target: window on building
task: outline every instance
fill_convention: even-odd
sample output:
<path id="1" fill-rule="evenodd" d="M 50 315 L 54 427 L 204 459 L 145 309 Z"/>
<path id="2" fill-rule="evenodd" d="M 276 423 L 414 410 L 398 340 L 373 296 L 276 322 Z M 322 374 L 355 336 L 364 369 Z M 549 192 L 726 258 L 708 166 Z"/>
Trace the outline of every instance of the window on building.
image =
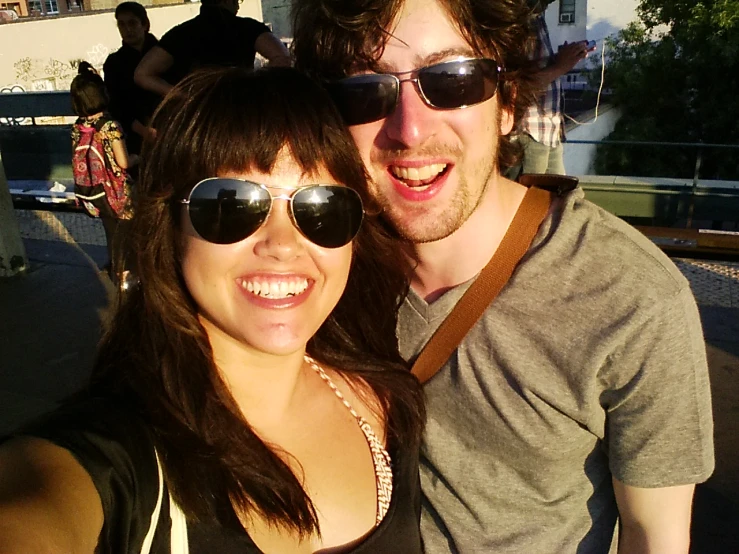
<path id="1" fill-rule="evenodd" d="M 559 5 L 559 24 L 570 24 L 575 23 L 575 14 L 576 0 L 560 0 Z"/>
<path id="2" fill-rule="evenodd" d="M 45 9 L 47 14 L 58 14 L 59 12 L 57 0 L 44 0 Z"/>

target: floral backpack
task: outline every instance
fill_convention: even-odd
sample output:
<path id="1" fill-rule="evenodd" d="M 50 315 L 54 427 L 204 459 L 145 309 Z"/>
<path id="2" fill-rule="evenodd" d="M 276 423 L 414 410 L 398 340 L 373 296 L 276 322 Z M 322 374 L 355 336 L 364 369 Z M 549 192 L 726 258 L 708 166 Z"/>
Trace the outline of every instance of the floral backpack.
<path id="1" fill-rule="evenodd" d="M 73 152 L 72 166 L 75 185 L 75 195 L 89 214 L 94 217 L 109 215 L 115 217 L 124 217 L 128 200 L 126 183 L 127 175 L 125 171 L 115 172 L 110 166 L 105 154 L 101 130 L 104 124 L 109 120 L 105 118 L 98 118 L 92 126 L 84 125 L 78 121 L 75 125 L 80 135 L 80 139 Z"/>

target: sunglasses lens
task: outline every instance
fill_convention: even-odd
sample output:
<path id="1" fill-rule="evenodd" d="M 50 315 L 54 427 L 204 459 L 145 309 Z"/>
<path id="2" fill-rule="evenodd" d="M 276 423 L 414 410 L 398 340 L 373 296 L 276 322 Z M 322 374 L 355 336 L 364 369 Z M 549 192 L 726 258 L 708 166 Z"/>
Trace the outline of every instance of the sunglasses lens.
<path id="1" fill-rule="evenodd" d="M 327 88 L 347 125 L 356 125 L 376 121 L 385 117 L 392 113 L 396 104 L 398 93 L 398 81 L 394 76 L 383 74 L 369 74 L 353 76 L 328 84 Z"/>
<path id="2" fill-rule="evenodd" d="M 434 107 L 442 109 L 455 109 L 480 103 L 492 97 L 496 93 L 498 82 L 498 68 L 496 63 L 491 60 L 483 59 L 466 60 L 446 62 L 421 69 L 418 73 L 418 81 L 423 94 Z"/>
<path id="3" fill-rule="evenodd" d="M 215 244 L 232 244 L 240 241 L 251 235 L 262 225 L 270 211 L 271 199 L 269 192 L 255 183 L 225 178 L 215 178 L 202 181 L 190 192 L 189 215 L 193 228 L 204 239 Z"/>
<path id="4" fill-rule="evenodd" d="M 348 244 L 357 234 L 361 225 L 363 217 L 362 201 L 357 192 L 345 186 L 331 185 L 316 185 L 301 189 L 295 193 L 292 202 L 293 216 L 297 227 L 306 238 L 317 245 L 326 248 L 337 248 Z"/>

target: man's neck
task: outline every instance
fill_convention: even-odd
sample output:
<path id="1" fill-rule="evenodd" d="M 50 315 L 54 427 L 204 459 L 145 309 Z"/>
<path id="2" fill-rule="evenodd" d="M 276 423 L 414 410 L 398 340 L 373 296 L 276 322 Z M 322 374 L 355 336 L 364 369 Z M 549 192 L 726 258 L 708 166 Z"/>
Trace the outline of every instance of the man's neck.
<path id="1" fill-rule="evenodd" d="M 509 227 L 526 191 L 524 186 L 499 176 L 488 188 L 475 211 L 460 228 L 451 235 L 436 242 L 413 244 L 412 261 L 415 267 L 411 280 L 411 288 L 428 302 L 432 302 L 448 290 L 475 277 L 485 266 L 496 251 Z"/>
<path id="2" fill-rule="evenodd" d="M 141 41 L 134 44 L 135 43 L 122 43 L 126 46 L 135 50 L 140 53 L 142 52 L 145 44 L 145 39 Z"/>

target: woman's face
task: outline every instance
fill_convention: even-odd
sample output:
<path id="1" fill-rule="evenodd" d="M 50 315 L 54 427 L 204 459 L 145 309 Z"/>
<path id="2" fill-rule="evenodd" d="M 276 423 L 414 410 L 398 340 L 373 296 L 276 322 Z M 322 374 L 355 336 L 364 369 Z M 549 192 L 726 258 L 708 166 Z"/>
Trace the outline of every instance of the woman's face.
<path id="1" fill-rule="evenodd" d="M 288 214 L 289 202 L 282 199 L 273 200 L 271 214 L 254 234 L 235 244 L 221 245 L 207 242 L 196 233 L 183 206 L 182 222 L 183 244 L 182 270 L 187 287 L 198 306 L 200 320 L 207 332 L 217 360 L 234 349 L 274 355 L 288 355 L 304 351 L 306 344 L 330 314 L 344 291 L 351 263 L 352 244 L 330 249 L 314 245 L 295 228 Z M 324 168 L 311 176 L 303 176 L 300 168 L 288 154 L 281 154 L 270 175 L 258 172 L 230 173 L 218 176 L 244 179 L 265 185 L 274 196 L 291 194 L 291 189 L 311 184 L 338 184 Z"/>

